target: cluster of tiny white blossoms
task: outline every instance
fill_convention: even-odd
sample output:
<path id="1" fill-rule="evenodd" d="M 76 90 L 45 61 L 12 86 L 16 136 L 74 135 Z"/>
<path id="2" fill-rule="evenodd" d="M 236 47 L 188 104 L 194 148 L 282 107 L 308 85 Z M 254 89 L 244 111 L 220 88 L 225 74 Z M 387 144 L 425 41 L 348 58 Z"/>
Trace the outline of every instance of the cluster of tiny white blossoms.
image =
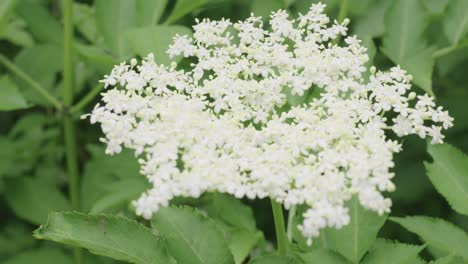
<path id="1" fill-rule="evenodd" d="M 119 153 L 123 147 L 135 150 L 143 173 L 154 186 L 134 202 L 137 213 L 147 219 L 177 196 L 198 197 L 205 192 L 227 193 L 239 198 L 271 198 L 287 207 L 304 204 L 308 206 L 299 229 L 310 242 L 325 227 L 339 228 L 349 223 L 350 217 L 344 203 L 356 194 L 362 206 L 382 214 L 389 211 L 391 200 L 383 196 L 382 192 L 395 190 L 392 180 L 393 154 L 401 150 L 400 144 L 387 138 L 389 131 L 399 137 L 411 134 L 432 138 L 432 143 L 442 143 L 441 130 L 451 127 L 453 119 L 427 95 L 418 96 L 410 90 L 411 77 L 398 66 L 382 73 L 371 66 L 369 79 L 363 77 L 368 59 L 366 49 L 356 37 L 346 37 L 344 47 L 330 43 L 339 36 L 346 36 L 348 20 L 330 25 L 322 4 L 314 4 L 307 14 L 291 19 L 286 11 L 280 10 L 271 15 L 270 24 L 271 30 L 264 29 L 262 19 L 253 15 L 244 21 L 233 23 L 228 20 L 214 21 L 205 18 L 194 25 L 194 36 L 176 36 L 168 51 L 171 57 L 182 56 L 194 61 L 189 70 L 179 69 L 174 61 L 170 66 L 156 64 L 157 59 L 151 54 L 139 64 L 134 58 L 129 65 L 124 63 L 116 66 L 104 80 L 106 86 L 121 86 L 103 93 L 103 105 L 97 105 L 89 116 L 92 123 L 101 123 L 108 154 Z M 287 107 L 287 94 L 308 95 L 317 88 L 321 95 L 297 106 Z"/>

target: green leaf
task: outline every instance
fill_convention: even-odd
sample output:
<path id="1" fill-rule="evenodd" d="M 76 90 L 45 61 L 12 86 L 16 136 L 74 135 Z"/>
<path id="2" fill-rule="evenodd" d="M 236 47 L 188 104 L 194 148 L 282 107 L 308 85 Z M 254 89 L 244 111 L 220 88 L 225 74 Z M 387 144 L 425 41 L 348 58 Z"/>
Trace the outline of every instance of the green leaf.
<path id="1" fill-rule="evenodd" d="M 121 205 L 128 205 L 130 201 L 134 200 L 140 196 L 143 192 L 149 188 L 147 180 L 141 176 L 132 178 L 126 179 L 109 184 L 106 188 L 107 194 L 102 196 L 98 201 L 96 201 L 90 211 L 91 214 L 95 214 L 99 213 L 104 212 L 109 209 Z"/>
<path id="2" fill-rule="evenodd" d="M 317 249 L 301 255 L 301 257 L 304 261 L 306 263 L 314 263 L 319 259 L 321 264 L 345 264 L 349 263 L 347 260 L 338 254 L 332 251 L 326 249 L 320 248 L 322 249 Z"/>
<path id="3" fill-rule="evenodd" d="M 244 229 L 233 229 L 227 234 L 228 238 L 228 246 L 234 258 L 236 264 L 242 264 L 252 250 L 258 243 L 263 237 L 262 232 L 258 231 L 251 232 L 253 231 L 248 231 Z"/>
<path id="4" fill-rule="evenodd" d="M 10 80 L 8 76 L 0 77 L 0 111 L 7 111 L 27 108 L 28 105 L 25 99 L 19 91 L 15 83 Z"/>
<path id="5" fill-rule="evenodd" d="M 44 44 L 42 45 L 38 45 L 23 49 L 21 51 L 14 59 L 15 64 L 43 87 L 53 93 L 57 92 L 54 88 L 57 75 L 63 68 L 63 57 L 61 47 L 49 44 Z M 19 80 L 18 83 L 23 95 L 31 102 L 43 105 L 50 105 L 50 103 L 37 94 L 38 93 L 22 80 Z"/>
<path id="6" fill-rule="evenodd" d="M 45 248 L 41 249 L 30 250 L 19 254 L 1 263 L 6 264 L 32 264 L 30 263 L 39 264 L 59 263 L 62 264 L 72 264 L 73 262 L 71 257 L 60 250 L 55 248 Z"/>
<path id="7" fill-rule="evenodd" d="M 357 197 L 352 197 L 354 198 L 347 203 L 351 219 L 349 224 L 338 230 L 334 229 L 329 229 L 325 230 L 327 242 L 329 247 L 342 255 L 352 262 L 355 263 L 359 263 L 359 261 L 371 246 L 376 239 L 377 233 L 386 220 L 387 216 L 385 215 L 380 216 L 374 212 L 366 209 L 361 206 Z"/>
<path id="8" fill-rule="evenodd" d="M 86 4 L 78 3 L 73 3 L 73 22 L 76 27 L 77 31 L 78 31 L 89 41 L 93 43 L 97 41 L 99 35 L 97 29 L 96 22 L 94 18 L 94 12 L 93 8 Z"/>
<path id="9" fill-rule="evenodd" d="M 431 246 L 463 257 L 468 260 L 468 251 L 465 249 L 468 244 L 468 234 L 460 228 L 447 221 L 441 219 L 422 216 L 416 216 L 412 217 L 407 217 L 403 218 L 397 217 L 391 217 L 390 220 L 399 224 L 408 230 L 418 235 Z"/>
<path id="10" fill-rule="evenodd" d="M 213 193 L 204 197 L 204 203 L 202 206 L 203 211 L 206 211 L 211 218 L 218 219 L 229 225 L 233 227 L 244 229 L 253 232 L 257 231 L 256 225 L 252 209 L 244 204 L 238 199 L 235 199 L 232 195 L 217 193 Z"/>
<path id="11" fill-rule="evenodd" d="M 284 256 L 270 255 L 267 255 L 263 256 L 257 257 L 250 261 L 249 264 L 302 264 L 302 261 L 295 258 L 291 256 Z"/>
<path id="12" fill-rule="evenodd" d="M 82 209 L 85 211 L 89 211 L 93 206 L 95 202 L 99 200 L 108 193 L 108 186 L 112 186 L 116 182 L 128 179 L 140 178 L 145 179 L 139 172 L 139 166 L 133 153 L 127 150 L 117 155 L 106 155 L 102 146 L 88 145 L 87 149 L 90 153 L 92 158 L 85 164 L 81 188 L 81 199 Z"/>
<path id="13" fill-rule="evenodd" d="M 164 23 L 167 24 L 173 23 L 187 14 L 202 6 L 207 3 L 207 0 L 177 0 L 177 1 L 174 8 L 169 16 Z"/>
<path id="14" fill-rule="evenodd" d="M 186 264 L 215 264 L 234 263 L 233 257 L 221 233 L 217 228 L 214 222 L 209 219 L 203 217 L 197 210 L 187 207 L 180 208 L 174 207 L 168 207 L 166 208 L 161 208 L 154 216 L 152 220 L 152 226 L 166 239 L 169 252 L 178 262 Z"/>
<path id="15" fill-rule="evenodd" d="M 383 240 L 378 240 L 373 246 L 362 262 L 362 264 L 413 264 L 418 257 L 419 252 L 426 246 L 418 246 L 406 244 L 399 243 Z"/>
<path id="16" fill-rule="evenodd" d="M 445 17 L 443 23 L 445 33 L 447 37 L 452 45 L 457 45 L 461 39 L 465 36 L 468 31 L 468 1 L 464 0 L 451 0 L 448 5 L 445 13 Z"/>
<path id="17" fill-rule="evenodd" d="M 369 11 L 365 13 L 356 20 L 356 24 L 352 27 L 353 33 L 361 37 L 361 38 L 368 35 L 372 37 L 378 37 L 382 35 L 385 31 L 385 25 L 384 16 L 391 2 L 386 0 L 384 1 L 376 1 L 374 5 L 369 9 Z"/>
<path id="18" fill-rule="evenodd" d="M 431 49 L 427 47 L 426 43 L 423 37 L 423 33 L 426 27 L 426 14 L 419 0 L 395 0 L 387 12 L 385 19 L 386 23 L 386 33 L 383 38 L 383 43 L 382 52 L 396 64 L 400 65 L 404 69 L 408 71 L 413 77 L 414 83 L 428 93 L 433 95 L 432 88 L 432 73 L 434 62 Z"/>
<path id="19" fill-rule="evenodd" d="M 171 61 L 176 61 L 176 58 L 171 60 L 166 52 L 173 39 L 176 34 L 183 35 L 191 35 L 191 31 L 189 28 L 182 26 L 150 26 L 152 27 L 137 28 L 131 29 L 125 32 L 125 38 L 132 51 L 136 54 L 142 57 L 146 57 L 149 53 L 153 53 L 155 57 L 155 61 L 160 64 L 164 64 L 168 65 Z"/>
<path id="20" fill-rule="evenodd" d="M 430 144 L 428 147 L 428 151 L 434 159 L 434 163 L 424 163 L 429 178 L 439 193 L 443 195 L 454 210 L 462 214 L 468 215 L 468 157 L 458 149 L 448 144 L 442 144 L 434 145 Z"/>
<path id="21" fill-rule="evenodd" d="M 68 200 L 58 189 L 47 181 L 41 179 L 25 177 L 14 179 L 7 182 L 7 185 L 5 195 L 8 205 L 12 208 L 16 215 L 35 224 L 40 224 L 46 222 L 48 211 L 63 210 L 67 210 L 71 208 Z"/>
<path id="22" fill-rule="evenodd" d="M 6 29 L 4 33 L 3 31 L 3 36 L 0 36 L 0 37 L 5 39 L 16 45 L 23 47 L 29 47 L 33 45 L 34 41 L 31 35 L 25 28 L 25 23 L 19 18 L 15 18 L 8 24 Z"/>
<path id="23" fill-rule="evenodd" d="M 253 0 L 251 6 L 251 12 L 256 16 L 262 16 L 263 21 L 268 21 L 270 17 L 271 12 L 286 8 L 286 7 L 285 3 L 281 0 Z"/>
<path id="24" fill-rule="evenodd" d="M 3 34 L 4 30 L 5 30 L 10 16 L 17 2 L 17 0 L 2 0 L 4 1 L 0 2 L 0 38 Z"/>
<path id="25" fill-rule="evenodd" d="M 167 255 L 163 240 L 154 235 L 148 228 L 136 222 L 123 217 L 102 215 L 92 216 L 75 212 L 60 213 L 54 212 L 49 215 L 48 223 L 34 231 L 34 236 L 39 239 L 43 239 L 74 246 L 86 248 L 95 254 L 133 263 L 150 264 L 159 264 L 174 263 L 173 259 Z"/>
<path id="26" fill-rule="evenodd" d="M 34 1 L 28 0 L 20 0 L 17 5 L 15 10 L 24 20 L 28 26 L 28 28 L 35 38 L 42 42 L 46 42 L 56 44 L 61 44 L 63 41 L 63 33 L 62 28 L 60 24 L 51 14 L 44 6 Z"/>
<path id="27" fill-rule="evenodd" d="M 461 257 L 450 255 L 443 257 L 436 260 L 434 261 L 432 261 L 428 264 L 455 264 L 468 263 L 468 262 L 463 260 Z"/>
<path id="28" fill-rule="evenodd" d="M 167 4 L 168 0 L 140 0 L 136 2 L 136 8 L 138 24 L 141 26 L 157 25 L 165 8 Z"/>
<path id="29" fill-rule="evenodd" d="M 111 51 L 120 58 L 126 58 L 127 52 L 123 38 L 123 32 L 130 28 L 136 26 L 136 0 L 113 0 L 111 5 L 108 0 L 96 0 L 94 4 L 95 10 L 95 16 L 97 28 L 104 39 L 104 42 Z"/>
<path id="30" fill-rule="evenodd" d="M 424 0 L 426 1 L 422 1 L 428 11 L 431 15 L 438 15 L 443 14 L 444 11 L 449 1 L 450 0 Z"/>

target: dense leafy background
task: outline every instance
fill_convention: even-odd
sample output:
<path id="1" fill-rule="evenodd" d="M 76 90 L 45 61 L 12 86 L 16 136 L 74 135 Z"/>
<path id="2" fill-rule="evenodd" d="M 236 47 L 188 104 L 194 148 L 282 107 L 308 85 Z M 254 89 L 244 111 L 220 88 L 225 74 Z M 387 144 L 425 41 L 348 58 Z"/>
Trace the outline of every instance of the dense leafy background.
<path id="1" fill-rule="evenodd" d="M 324 0 L 330 17 L 337 17 L 340 9 L 346 8 L 352 34 L 356 34 L 368 45 L 370 58 L 378 68 L 388 68 L 398 63 L 414 76 L 414 91 L 431 93 L 455 118 L 455 127 L 448 131 L 446 141 L 452 145 L 426 147 L 426 141 L 411 136 L 404 141 L 405 151 L 395 157 L 397 190 L 389 195 L 394 201 L 391 217 L 387 220 L 361 208 L 354 200 L 350 201 L 352 220 L 350 225 L 339 231 L 326 230 L 310 249 L 295 229 L 291 227 L 290 234 L 295 243 L 291 247 L 295 253 L 284 257 L 269 256 L 275 237 L 269 201 L 238 201 L 224 195 L 208 194 L 198 201 L 178 199 L 174 204 L 186 206 L 164 209 L 149 223 L 135 218 L 130 204 L 148 184 L 139 174 L 136 162 L 131 152 L 111 157 L 104 155 L 99 129 L 79 119 L 99 98 L 73 114 L 77 127 L 81 213 L 54 213 L 50 215 L 48 224 L 35 232 L 35 237 L 86 248 L 100 257 L 86 251 L 82 257 L 85 263 L 116 263 L 114 259 L 139 263 L 242 263 L 250 258 L 252 263 L 408 263 L 425 263 L 437 258 L 436 263 L 464 263 L 468 261 L 468 158 L 463 153 L 468 153 L 468 0 L 348 0 L 345 7 L 342 0 Z M 0 63 L 0 263 L 16 264 L 29 263 L 74 263 L 71 247 L 33 238 L 32 231 L 46 222 L 49 211 L 70 211 L 64 144 L 60 122 L 64 113 L 59 112 L 21 77 Z M 291 14 L 304 13 L 314 0 L 85 0 L 74 2 L 75 48 L 74 64 L 76 101 L 95 89 L 97 81 L 118 62 L 153 52 L 160 62 L 169 62 L 165 50 L 174 34 L 190 34 L 194 17 L 243 19 L 252 11 L 268 20 L 269 11 L 287 7 Z M 53 95 L 60 99 L 63 82 L 63 42 L 62 3 L 58 0 L 0 0 L 0 54 Z M 290 218 L 293 223 L 300 221 L 301 208 L 297 208 L 297 215 Z M 291 98 L 290 104 L 297 103 L 298 98 Z"/>

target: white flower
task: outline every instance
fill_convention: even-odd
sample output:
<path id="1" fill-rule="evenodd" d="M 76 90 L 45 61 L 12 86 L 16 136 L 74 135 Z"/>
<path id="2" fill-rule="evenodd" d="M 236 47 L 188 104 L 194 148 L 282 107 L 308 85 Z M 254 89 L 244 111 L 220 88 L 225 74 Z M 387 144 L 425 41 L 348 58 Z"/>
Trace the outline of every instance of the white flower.
<path id="1" fill-rule="evenodd" d="M 355 194 L 363 206 L 381 214 L 389 211 L 392 202 L 381 193 L 395 190 L 392 180 L 393 154 L 401 150 L 399 142 L 386 139 L 386 130 L 392 131 L 398 136 L 413 134 L 432 137 L 432 143 L 442 143 L 442 130 L 451 127 L 453 119 L 427 95 L 419 96 L 409 91 L 411 78 L 403 69 L 396 67 L 385 73 L 371 67 L 368 83 L 363 77 L 367 60 L 366 49 L 356 37 L 346 37 L 344 46 L 332 45 L 327 41 L 347 33 L 348 20 L 328 26 L 329 19 L 323 12 L 325 5 L 317 4 L 311 7 L 309 12 L 296 20 L 290 19 L 285 11 L 277 11 L 271 15 L 271 31 L 264 30 L 261 18 L 252 16 L 245 20 L 234 24 L 227 20 L 215 21 L 204 19 L 194 26 L 194 37 L 176 36 L 168 51 L 170 56 L 196 57 L 190 69 L 178 69 L 174 62 L 170 66 L 158 65 L 152 53 L 138 65 L 132 60 L 130 65 L 120 64 L 103 80 L 106 86 L 120 86 L 103 93 L 103 105 L 97 105 L 90 115 L 91 122 L 101 123 L 108 154 L 118 153 L 124 148 L 134 149 L 142 172 L 153 186 L 135 202 L 136 212 L 146 218 L 177 196 L 198 197 L 205 192 L 215 191 L 253 199 L 268 197 L 288 207 L 305 204 L 309 207 L 299 228 L 310 243 L 324 227 L 340 228 L 349 222 L 348 209 L 343 205 Z M 317 90 L 321 97 L 294 107 L 287 107 L 286 91 L 299 95 L 308 94 L 312 90 Z"/>

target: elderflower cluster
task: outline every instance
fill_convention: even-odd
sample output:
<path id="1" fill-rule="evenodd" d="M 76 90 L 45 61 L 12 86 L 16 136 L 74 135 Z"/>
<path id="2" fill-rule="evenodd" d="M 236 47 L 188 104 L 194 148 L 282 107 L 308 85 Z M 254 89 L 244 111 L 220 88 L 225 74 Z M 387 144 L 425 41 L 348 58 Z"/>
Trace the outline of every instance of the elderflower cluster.
<path id="1" fill-rule="evenodd" d="M 182 56 L 194 62 L 189 68 L 178 67 L 174 61 L 169 67 L 158 63 L 151 53 L 139 65 L 134 58 L 129 65 L 124 63 L 117 66 L 102 81 L 113 88 L 103 93 L 103 105 L 97 105 L 89 116 L 92 123 L 99 123 L 105 135 L 102 141 L 107 143 L 107 154 L 119 153 L 123 147 L 133 149 L 138 157 L 142 174 L 146 176 L 153 186 L 134 203 L 138 215 L 149 218 L 162 206 L 167 206 L 175 196 L 198 197 L 205 192 L 227 193 L 239 198 L 271 198 L 287 207 L 304 204 L 308 206 L 299 229 L 310 242 L 325 227 L 339 228 L 349 223 L 349 212 L 343 204 L 356 194 L 362 206 L 382 214 L 389 211 L 391 200 L 383 196 L 382 192 L 396 189 L 391 180 L 394 175 L 390 170 L 394 165 L 391 157 L 402 148 L 400 144 L 387 138 L 389 131 L 399 137 L 411 134 L 432 138 L 432 143 L 441 143 L 444 137 L 441 131 L 452 126 L 453 119 L 427 95 L 417 95 L 410 91 L 411 76 L 397 66 L 383 73 L 371 66 L 369 79 L 363 77 L 368 59 L 366 49 L 356 37 L 345 37 L 343 47 L 330 42 L 340 36 L 346 36 L 348 20 L 330 25 L 322 4 L 314 4 L 306 14 L 292 20 L 286 11 L 280 10 L 271 15 L 270 24 L 271 30 L 266 30 L 260 17 L 251 16 L 244 21 L 233 23 L 228 20 L 214 21 L 204 19 L 195 25 L 193 36 L 176 36 L 167 53 L 172 57 Z M 309 97 L 306 103 L 290 106 L 287 102 L 288 94 Z"/>

